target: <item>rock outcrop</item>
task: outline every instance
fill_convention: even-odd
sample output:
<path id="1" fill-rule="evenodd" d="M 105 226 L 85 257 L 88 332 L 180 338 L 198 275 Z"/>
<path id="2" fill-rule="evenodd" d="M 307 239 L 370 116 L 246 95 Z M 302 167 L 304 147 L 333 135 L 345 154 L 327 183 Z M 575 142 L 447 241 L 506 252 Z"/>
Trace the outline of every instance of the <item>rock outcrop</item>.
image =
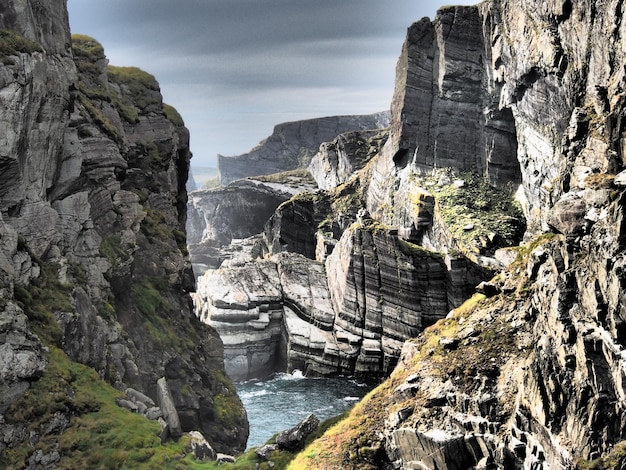
<path id="1" fill-rule="evenodd" d="M 215 269 L 225 261 L 230 259 L 240 251 L 241 245 L 236 241 L 256 236 L 263 232 L 265 224 L 279 206 L 297 194 L 314 190 L 314 183 L 306 171 L 297 170 L 267 177 L 249 178 L 235 181 L 226 186 L 208 190 L 200 190 L 190 193 L 188 204 L 187 241 L 195 273 L 198 277 L 207 269 Z M 263 253 L 263 244 L 253 250 L 257 256 Z"/>
<path id="2" fill-rule="evenodd" d="M 330 141 L 343 132 L 386 128 L 389 122 L 389 114 L 387 111 L 370 115 L 356 116 L 336 116 L 298 121 L 279 124 L 275 127 L 273 133 L 249 152 L 238 156 L 229 157 L 218 155 L 218 166 L 221 183 L 225 185 L 237 179 L 253 176 L 273 174 L 307 167 L 322 143 Z"/>
<path id="3" fill-rule="evenodd" d="M 9 2 L 0 7 L 0 161 L 0 272 L 2 343 L 0 350 L 2 465 L 14 466 L 10 459 L 24 451 L 34 462 L 52 461 L 71 468 L 75 451 L 64 447 L 53 456 L 48 449 L 59 449 L 59 434 L 70 435 L 74 418 L 102 406 L 94 396 L 83 404 L 71 401 L 85 393 L 77 383 L 84 383 L 70 370 L 83 364 L 95 370 L 93 384 L 106 381 L 121 390 L 131 387 L 155 398 L 158 378 L 166 377 L 183 431 L 200 430 L 216 449 L 234 453 L 244 449 L 247 436 L 247 418 L 236 393 L 224 375 L 222 344 L 216 333 L 199 322 L 193 313 L 189 292 L 195 288 L 185 240 L 187 194 L 185 189 L 190 157 L 187 131 L 177 111 L 164 104 L 155 78 L 136 68 L 109 67 L 101 45 L 84 35 L 70 38 L 65 1 L 42 2 Z M 49 385 L 68 386 L 59 394 L 51 391 L 44 407 L 34 408 L 26 403 Z"/>
<path id="4" fill-rule="evenodd" d="M 373 155 L 377 154 L 389 135 L 386 130 L 366 130 L 345 133 L 338 136 L 331 142 L 326 142 L 321 145 L 319 151 L 312 159 L 308 167 L 319 188 L 325 190 L 334 188 L 348 181 L 355 173 L 363 168 Z"/>

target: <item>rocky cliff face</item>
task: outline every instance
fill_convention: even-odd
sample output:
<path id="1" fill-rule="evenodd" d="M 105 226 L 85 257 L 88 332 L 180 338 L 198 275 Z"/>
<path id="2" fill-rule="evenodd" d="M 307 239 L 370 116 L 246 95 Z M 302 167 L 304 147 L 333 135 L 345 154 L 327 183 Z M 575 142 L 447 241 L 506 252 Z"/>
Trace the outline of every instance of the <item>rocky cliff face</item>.
<path id="1" fill-rule="evenodd" d="M 377 129 L 388 127 L 389 119 L 389 112 L 382 112 L 371 115 L 357 116 L 336 116 L 284 123 L 277 125 L 272 134 L 248 153 L 232 157 L 218 156 L 218 166 L 221 184 L 227 184 L 237 179 L 244 178 L 249 176 L 266 175 L 302 168 L 306 168 L 322 143 L 333 140 L 339 134 L 350 131 Z"/>
<path id="2" fill-rule="evenodd" d="M 139 69 L 109 67 L 100 43 L 82 35 L 70 39 L 65 1 L 53 1 L 43 5 L 11 1 L 0 8 L 0 103 L 0 161 L 3 169 L 0 186 L 2 325 L 1 367 L 2 461 L 13 466 L 11 458 L 25 458 L 33 466 L 43 461 L 72 466 L 77 450 L 64 446 L 60 433 L 70 437 L 82 413 L 109 406 L 94 395 L 90 407 L 71 402 L 86 392 L 72 371 L 82 363 L 98 373 L 91 386 L 104 380 L 121 390 L 131 387 L 157 398 L 157 380 L 165 376 L 184 431 L 200 430 L 217 449 L 233 453 L 244 448 L 248 432 L 245 412 L 224 374 L 221 341 L 214 331 L 203 326 L 194 316 L 188 292 L 195 286 L 185 244 L 186 198 L 185 185 L 189 164 L 188 134 L 177 112 L 163 103 L 156 80 Z M 46 387 L 66 382 L 68 387 L 46 400 L 49 412 L 28 404 L 37 396 L 46 396 Z"/>
<path id="3" fill-rule="evenodd" d="M 423 194 L 418 199 L 426 203 L 434 195 L 436 221 L 432 229 L 421 230 L 422 240 L 442 249 L 455 239 L 479 247 L 452 229 L 443 237 L 435 227 L 445 214 L 433 186 L 422 185 L 422 191 L 404 191 L 432 166 L 445 165 L 459 170 L 472 169 L 500 187 L 509 182 L 521 182 L 519 194 L 527 222 L 527 242 L 509 253 L 493 254 L 509 266 L 480 290 L 486 295 L 477 295 L 405 346 L 398 366 L 390 378 L 348 418 L 304 452 L 298 462 L 310 468 L 515 468 L 621 468 L 624 464 L 623 322 L 624 106 L 624 2 L 516 1 L 488 1 L 473 7 L 445 7 L 433 22 L 423 20 L 411 26 L 398 68 L 398 82 L 392 106 L 392 123 L 388 142 L 375 162 L 367 197 L 369 213 L 420 237 L 420 210 L 408 219 L 404 194 Z M 401 214 L 387 210 L 390 203 L 406 208 Z M 476 261 L 490 252 L 478 250 Z"/>

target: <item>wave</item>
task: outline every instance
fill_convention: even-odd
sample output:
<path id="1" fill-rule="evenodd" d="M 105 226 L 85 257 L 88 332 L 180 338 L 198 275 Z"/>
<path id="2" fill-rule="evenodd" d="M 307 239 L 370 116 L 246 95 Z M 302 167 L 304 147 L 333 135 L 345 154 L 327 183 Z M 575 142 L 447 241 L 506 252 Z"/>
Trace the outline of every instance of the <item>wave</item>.
<path id="1" fill-rule="evenodd" d="M 239 392 L 239 395 L 242 400 L 250 399 L 251 398 L 268 395 L 271 393 L 267 390 L 265 389 L 261 389 L 259 390 L 244 392 Z"/>

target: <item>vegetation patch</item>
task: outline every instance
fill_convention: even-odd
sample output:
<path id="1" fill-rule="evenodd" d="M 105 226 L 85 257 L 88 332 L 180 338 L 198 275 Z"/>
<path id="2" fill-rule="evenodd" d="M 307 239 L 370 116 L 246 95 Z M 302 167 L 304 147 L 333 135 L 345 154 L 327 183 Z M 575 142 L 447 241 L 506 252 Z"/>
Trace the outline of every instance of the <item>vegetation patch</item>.
<path id="1" fill-rule="evenodd" d="M 182 117 L 178 111 L 172 106 L 163 102 L 163 111 L 167 119 L 173 124 L 177 127 L 184 127 L 184 121 Z"/>
<path id="2" fill-rule="evenodd" d="M 281 184 L 300 184 L 315 185 L 315 181 L 309 171 L 305 168 L 301 169 L 296 169 L 272 174 L 256 176 L 249 179 L 251 179 L 263 182 Z"/>
<path id="3" fill-rule="evenodd" d="M 115 400 L 120 397 L 120 393 L 100 379 L 93 369 L 71 361 L 59 348 L 51 347 L 49 366 L 40 380 L 34 383 L 25 396 L 8 410 L 6 418 L 9 423 L 27 422 L 26 435 L 32 430 L 41 437 L 35 443 L 27 442 L 16 448 L 8 449 L 0 455 L 0 467 L 10 469 L 23 468 L 31 454 L 39 450 L 46 454 L 56 450 L 62 456 L 57 468 L 66 469 L 90 468 L 109 469 L 129 468 L 138 469 L 169 468 L 187 468 L 178 466 L 186 452 L 186 439 L 161 445 L 159 436 L 160 424 L 117 406 Z"/>
<path id="4" fill-rule="evenodd" d="M 148 208 L 146 211 L 146 215 L 142 221 L 141 226 L 142 231 L 151 243 L 158 241 L 170 240 L 172 236 L 172 232 L 167 223 L 165 214 L 161 211 L 156 209 Z"/>
<path id="5" fill-rule="evenodd" d="M 79 101 L 83 106 L 95 124 L 101 131 L 115 142 L 119 144 L 123 143 L 123 134 L 104 114 L 102 110 L 92 102 L 85 92 L 81 92 L 78 96 Z"/>
<path id="6" fill-rule="evenodd" d="M 171 289 L 166 278 L 152 277 L 144 277 L 133 282 L 131 292 L 134 302 L 145 321 L 146 330 L 154 343 L 163 348 L 169 348 L 179 352 L 193 350 L 199 338 L 197 332 L 192 325 L 173 310 L 172 305 L 168 298 Z"/>
<path id="7" fill-rule="evenodd" d="M 161 98 L 159 85 L 154 76 L 136 67 L 124 67 L 108 66 L 107 70 L 110 81 L 119 85 L 123 95 L 131 102 L 140 109 L 143 110 L 149 106 L 155 104 L 161 106 Z"/>
<path id="8" fill-rule="evenodd" d="M 408 256 L 421 258 L 426 257 L 431 257 L 442 258 L 443 256 L 439 253 L 426 249 L 421 246 L 402 239 L 398 237 L 398 245 L 402 253 Z"/>
<path id="9" fill-rule="evenodd" d="M 512 191 L 492 186 L 482 177 L 474 173 L 461 173 L 462 184 L 449 184 L 434 190 L 437 207 L 442 220 L 453 239 L 459 244 L 459 248 L 468 247 L 470 252 L 479 252 L 500 247 L 517 245 L 521 239 L 525 230 L 525 223 L 522 209 L 515 199 Z"/>
<path id="10" fill-rule="evenodd" d="M 130 259 L 130 255 L 127 250 L 123 248 L 120 237 L 116 235 L 110 235 L 103 238 L 100 247 L 100 254 L 107 258 L 112 267 L 116 268 L 123 264 Z"/>
<path id="11" fill-rule="evenodd" d="M 614 174 L 600 173 L 596 173 L 590 175 L 585 178 L 585 185 L 590 188 L 598 190 L 601 189 L 610 189 L 614 188 L 614 182 L 616 175 Z"/>
<path id="12" fill-rule="evenodd" d="M 581 460 L 576 463 L 576 470 L 609 470 L 623 468 L 626 463 L 626 441 L 623 441 L 618 443 L 608 455 L 591 461 L 585 461 Z"/>
<path id="13" fill-rule="evenodd" d="M 71 37 L 74 56 L 84 58 L 90 62 L 94 63 L 105 58 L 104 48 L 99 42 L 90 36 L 79 34 L 73 34 Z"/>
<path id="14" fill-rule="evenodd" d="M 156 288 L 154 280 L 145 277 L 138 281 L 134 282 L 131 289 L 135 303 L 141 312 L 149 319 L 154 319 L 160 309 L 169 309 L 169 306 L 161 294 L 161 289 Z"/>
<path id="15" fill-rule="evenodd" d="M 41 270 L 40 276 L 32 281 L 29 285 L 25 286 L 16 285 L 14 295 L 19 304 L 23 309 L 30 321 L 33 330 L 45 343 L 59 344 L 62 337 L 62 332 L 54 316 L 55 311 L 69 312 L 74 310 L 71 294 L 73 286 L 61 283 L 58 278 L 59 265 L 55 263 L 39 263 Z"/>
<path id="16" fill-rule="evenodd" d="M 4 29 L 0 29 L 0 61 L 6 65 L 13 65 L 14 63 L 10 56 L 14 56 L 21 53 L 30 54 L 37 52 L 44 52 L 40 44 L 34 41 L 28 39 L 13 30 Z"/>

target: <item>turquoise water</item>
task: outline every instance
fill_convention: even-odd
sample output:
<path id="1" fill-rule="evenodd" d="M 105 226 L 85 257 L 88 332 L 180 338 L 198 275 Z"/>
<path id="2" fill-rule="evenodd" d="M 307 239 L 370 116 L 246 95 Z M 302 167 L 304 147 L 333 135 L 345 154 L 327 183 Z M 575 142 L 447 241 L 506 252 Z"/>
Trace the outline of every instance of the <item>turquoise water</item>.
<path id="1" fill-rule="evenodd" d="M 247 412 L 250 426 L 250 433 L 247 448 L 262 446 L 276 433 L 293 427 L 311 413 L 315 414 L 321 421 L 339 415 L 350 408 L 367 393 L 371 390 L 373 386 L 347 378 L 306 378 L 298 370 L 291 374 L 280 373 L 267 380 L 253 380 L 235 385 Z"/>

